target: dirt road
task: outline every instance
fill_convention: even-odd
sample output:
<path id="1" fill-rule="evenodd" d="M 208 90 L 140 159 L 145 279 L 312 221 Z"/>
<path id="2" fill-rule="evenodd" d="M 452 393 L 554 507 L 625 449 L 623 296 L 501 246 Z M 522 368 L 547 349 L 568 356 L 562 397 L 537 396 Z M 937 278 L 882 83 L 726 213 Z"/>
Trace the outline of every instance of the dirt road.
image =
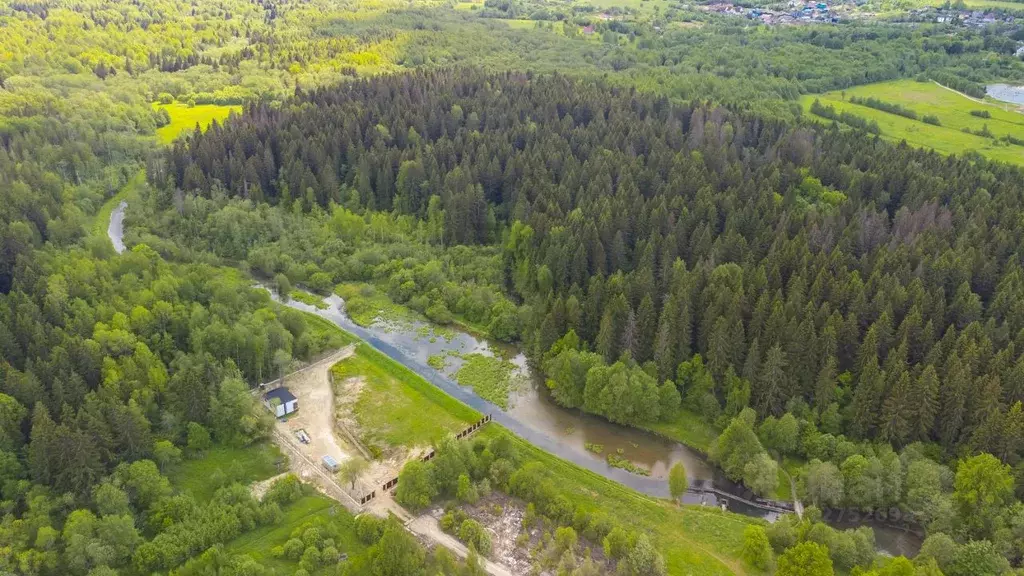
<path id="1" fill-rule="evenodd" d="M 428 539 L 450 550 L 463 559 L 467 557 L 469 552 L 465 545 L 455 538 L 441 530 L 437 519 L 429 514 L 424 514 L 405 524 L 407 529 L 414 534 Z M 484 569 L 492 576 L 517 576 L 506 567 L 481 557 Z"/>
<path id="2" fill-rule="evenodd" d="M 322 456 L 329 455 L 339 463 L 349 457 L 349 452 L 339 444 L 333 433 L 333 395 L 328 371 L 335 363 L 348 357 L 354 352 L 354 346 L 348 346 L 309 366 L 286 376 L 284 384 L 298 399 L 298 410 L 285 420 L 276 422 L 273 434 L 274 440 L 289 457 L 289 468 L 303 481 L 311 483 L 327 496 L 339 502 L 355 514 L 362 510 L 358 503 L 321 463 Z M 309 444 L 301 443 L 296 436 L 297 430 L 304 430 L 311 440 Z"/>
<path id="3" fill-rule="evenodd" d="M 288 456 L 290 468 L 299 478 L 316 486 L 320 492 L 342 504 L 355 515 L 365 510 L 383 517 L 393 514 L 401 520 L 409 532 L 421 539 L 447 548 L 461 558 L 468 557 L 468 548 L 455 538 L 440 529 L 437 519 L 429 514 L 414 517 L 394 501 L 390 494 L 376 486 L 378 497 L 363 508 L 348 492 L 321 464 L 322 455 L 330 455 L 339 463 L 352 456 L 356 450 L 343 448 L 334 434 L 334 398 L 329 372 L 332 365 L 354 354 L 354 346 L 349 346 L 313 364 L 286 376 L 284 384 L 298 399 L 298 410 L 285 420 L 276 422 L 273 435 L 275 441 Z M 481 557 L 485 570 L 492 576 L 517 576 L 510 569 Z M 309 444 L 301 443 L 296 436 L 297 430 L 304 430 L 311 440 Z"/>
<path id="4" fill-rule="evenodd" d="M 276 424 L 277 431 L 285 437 L 295 438 L 295 434 L 300 430 L 304 430 L 310 439 L 309 444 L 297 443 L 296 448 L 310 459 L 319 462 L 323 456 L 328 455 L 340 464 L 351 456 L 350 451 L 342 447 L 333 433 L 334 423 L 334 400 L 329 371 L 334 364 L 352 355 L 355 347 L 349 346 L 302 370 L 286 377 L 284 384 L 298 400 L 298 410 L 287 417 L 285 421 L 278 420 Z"/>

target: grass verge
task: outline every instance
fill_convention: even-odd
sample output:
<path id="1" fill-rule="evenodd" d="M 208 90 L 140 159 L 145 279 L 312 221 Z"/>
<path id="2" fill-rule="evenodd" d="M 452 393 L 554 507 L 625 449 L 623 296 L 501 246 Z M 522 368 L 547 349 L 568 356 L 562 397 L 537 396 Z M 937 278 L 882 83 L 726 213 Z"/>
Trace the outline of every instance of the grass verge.
<path id="1" fill-rule="evenodd" d="M 705 454 L 709 452 L 711 446 L 721 432 L 692 412 L 684 408 L 680 410 L 676 418 L 670 421 L 653 423 L 643 427 L 648 430 L 669 439 L 674 440 L 699 451 Z"/>
<path id="2" fill-rule="evenodd" d="M 364 378 L 364 384 L 355 403 L 353 411 L 359 430 L 360 441 L 367 445 L 411 448 L 435 443 L 448 433 L 456 432 L 479 419 L 480 415 L 412 372 L 364 343 L 359 343 L 354 355 L 335 364 L 331 370 L 336 382 L 352 377 Z"/>
<path id="3" fill-rule="evenodd" d="M 217 489 L 231 482 L 238 482 L 244 484 L 266 479 L 278 474 L 277 462 L 282 458 L 279 448 L 268 442 L 240 448 L 218 446 L 206 451 L 201 458 L 186 460 L 174 468 L 168 475 L 173 486 L 183 492 L 190 494 L 199 502 L 207 502 L 212 498 Z"/>
<path id="4" fill-rule="evenodd" d="M 141 170 L 113 196 L 105 201 L 95 215 L 93 215 L 89 227 L 90 233 L 97 236 L 106 236 L 112 212 L 122 201 L 127 201 L 137 197 L 140 188 L 145 185 L 145 172 Z"/>

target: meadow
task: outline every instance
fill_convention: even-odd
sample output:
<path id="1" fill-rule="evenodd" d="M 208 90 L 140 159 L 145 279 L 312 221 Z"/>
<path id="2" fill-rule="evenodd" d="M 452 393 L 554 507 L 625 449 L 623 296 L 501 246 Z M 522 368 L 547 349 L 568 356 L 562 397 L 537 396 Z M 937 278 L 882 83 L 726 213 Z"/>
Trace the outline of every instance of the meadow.
<path id="1" fill-rule="evenodd" d="M 354 355 L 337 363 L 331 370 L 336 383 L 351 377 L 363 378 L 364 383 L 353 408 L 354 417 L 359 427 L 358 434 L 362 443 L 369 446 L 378 446 L 382 443 L 388 447 L 421 447 L 437 442 L 446 434 L 456 432 L 481 418 L 479 413 L 460 403 L 417 375 L 365 343 L 359 343 Z"/>
<path id="2" fill-rule="evenodd" d="M 996 140 L 1007 136 L 1024 140 L 1024 115 L 1014 110 L 1011 105 L 974 99 L 936 84 L 906 80 L 856 86 L 845 90 L 801 97 L 801 102 L 807 117 L 828 123 L 832 121 L 810 114 L 810 107 L 816 99 L 823 105 L 834 107 L 837 113 L 846 111 L 877 123 L 883 137 L 897 142 L 903 140 L 912 145 L 931 149 L 944 154 L 958 154 L 973 151 L 992 159 L 1024 165 L 1024 147 Z M 919 119 L 915 120 L 881 110 L 850 102 L 851 97 L 867 98 L 872 97 L 890 104 L 897 104 L 916 113 Z M 927 124 L 920 119 L 931 115 L 939 120 L 940 125 Z M 989 113 L 990 119 L 972 115 L 972 111 Z M 976 134 L 987 129 L 992 137 Z"/>
<path id="3" fill-rule="evenodd" d="M 185 130 L 194 130 L 198 124 L 203 130 L 214 121 L 223 122 L 232 112 L 241 114 L 242 106 L 205 104 L 192 106 L 178 102 L 168 104 L 154 104 L 154 108 L 166 110 L 170 118 L 170 123 L 157 130 L 157 137 L 163 143 L 171 143 Z"/>
<path id="4" fill-rule="evenodd" d="M 200 458 L 186 460 L 174 467 L 167 475 L 175 488 L 194 497 L 199 502 L 208 502 L 218 489 L 232 482 L 245 484 L 269 478 L 279 473 L 278 462 L 283 460 L 283 456 L 275 445 L 268 443 L 261 443 L 241 448 L 218 446 L 205 451 Z"/>
<path id="5" fill-rule="evenodd" d="M 285 507 L 282 520 L 276 524 L 259 527 L 228 543 L 225 547 L 225 551 L 234 554 L 245 554 L 251 557 L 264 567 L 274 569 L 276 574 L 284 574 L 293 573 L 297 567 L 296 562 L 284 558 L 274 557 L 271 552 L 275 547 L 284 545 L 296 529 L 303 529 L 308 526 L 315 526 L 331 534 L 338 550 L 353 556 L 364 551 L 366 546 L 357 536 L 354 516 L 336 502 L 319 494 L 309 494 Z"/>

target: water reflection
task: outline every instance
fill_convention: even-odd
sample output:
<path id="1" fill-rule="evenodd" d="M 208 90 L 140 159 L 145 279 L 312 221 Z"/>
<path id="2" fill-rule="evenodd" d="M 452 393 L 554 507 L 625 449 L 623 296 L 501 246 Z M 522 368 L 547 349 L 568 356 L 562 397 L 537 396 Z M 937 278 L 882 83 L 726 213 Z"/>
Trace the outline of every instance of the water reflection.
<path id="1" fill-rule="evenodd" d="M 998 100 L 1024 106 L 1024 86 L 1013 86 L 1005 84 L 991 84 L 986 87 L 986 92 L 988 96 Z"/>
<path id="2" fill-rule="evenodd" d="M 322 309 L 292 300 L 287 303 L 289 307 L 313 313 L 338 325 L 420 375 L 452 396 L 480 412 L 493 414 L 493 420 L 539 448 L 642 493 L 661 498 L 670 497 L 666 480 L 669 468 L 679 461 L 685 465 L 693 490 L 684 497 L 684 502 L 717 506 L 726 501 L 731 511 L 772 521 L 778 517 L 778 512 L 746 504 L 741 499 L 753 497 L 746 489 L 731 482 L 701 454 L 679 443 L 636 429 L 613 424 L 601 418 L 557 405 L 539 377 L 532 373 L 523 355 L 513 348 L 488 342 L 462 331 L 437 327 L 422 321 L 397 322 L 377 320 L 368 329 L 355 324 L 345 313 L 343 300 L 335 294 L 323 299 L 329 307 Z M 510 396 L 510 409 L 503 410 L 456 383 L 454 376 L 461 364 L 458 356 L 474 353 L 509 359 L 516 367 L 515 375 L 523 384 Z M 913 556 L 920 547 L 921 536 L 870 518 L 824 518 L 831 525 L 839 529 L 867 525 L 875 530 L 877 550 L 887 554 Z M 621 451 L 623 457 L 649 470 L 650 476 L 642 476 L 608 465 L 604 455 Z M 440 370 L 429 365 L 430 357 L 446 355 L 446 364 Z M 587 444 L 603 446 L 602 455 L 589 451 Z M 269 290 L 273 299 L 279 301 L 275 293 Z"/>
<path id="3" fill-rule="evenodd" d="M 108 235 L 113 245 L 116 252 L 120 254 L 125 250 L 125 245 L 123 241 L 123 222 L 125 215 L 125 211 L 127 207 L 127 202 L 121 201 L 117 207 L 112 211 L 108 227 Z"/>

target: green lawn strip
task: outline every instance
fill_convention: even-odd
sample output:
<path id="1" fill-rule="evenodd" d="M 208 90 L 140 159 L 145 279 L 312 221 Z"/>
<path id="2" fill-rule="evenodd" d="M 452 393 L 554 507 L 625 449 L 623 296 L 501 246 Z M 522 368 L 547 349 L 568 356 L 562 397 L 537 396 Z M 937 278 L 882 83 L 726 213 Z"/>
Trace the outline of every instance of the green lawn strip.
<path id="1" fill-rule="evenodd" d="M 591 511 L 600 509 L 617 521 L 650 535 L 665 558 L 669 574 L 742 574 L 752 572 L 739 561 L 743 540 L 743 531 L 749 524 L 760 524 L 764 521 L 712 508 L 696 506 L 680 506 L 643 495 L 631 489 L 554 456 L 513 435 L 493 422 L 479 433 L 489 438 L 501 434 L 510 434 L 522 460 L 539 461 L 553 477 L 556 489 L 573 503 Z"/>
<path id="2" fill-rule="evenodd" d="M 324 300 L 318 295 L 300 290 L 294 290 L 289 293 L 290 298 L 304 304 L 316 307 L 318 309 L 326 309 L 328 306 Z"/>
<path id="3" fill-rule="evenodd" d="M 123 186 L 119 190 L 115 195 L 106 200 L 91 220 L 89 228 L 90 233 L 99 236 L 106 236 L 112 212 L 121 202 L 136 198 L 140 188 L 145 185 L 145 172 L 141 170 Z"/>
<path id="4" fill-rule="evenodd" d="M 204 130 L 215 120 L 222 122 L 229 116 L 231 112 L 241 113 L 242 106 L 216 105 L 210 104 L 190 106 L 183 103 L 176 102 L 169 104 L 153 103 L 154 109 L 166 109 L 170 117 L 170 123 L 156 130 L 157 138 L 163 143 L 168 144 L 174 141 L 182 132 L 194 130 L 197 124 Z"/>
<path id="5" fill-rule="evenodd" d="M 777 471 L 778 482 L 775 492 L 770 495 L 770 499 L 789 502 L 793 501 L 792 487 L 787 472 L 781 465 Z"/>
<path id="6" fill-rule="evenodd" d="M 457 432 L 479 419 L 480 414 L 457 401 L 417 375 L 364 343 L 360 343 L 353 356 L 337 363 L 332 369 L 335 380 L 340 381 L 352 377 L 362 377 L 366 381 L 354 407 L 354 415 L 360 430 L 360 441 L 368 445 L 384 444 L 389 447 L 412 447 L 434 444 L 446 434 Z"/>
<path id="7" fill-rule="evenodd" d="M 516 366 L 508 361 L 496 357 L 475 353 L 461 356 L 465 362 L 455 374 L 455 378 L 460 385 L 471 387 L 481 397 L 503 408 L 508 408 L 508 396 L 513 387 L 512 373 Z"/>
<path id="8" fill-rule="evenodd" d="M 229 554 L 247 554 L 265 566 L 275 569 L 277 574 L 287 574 L 297 569 L 298 563 L 282 558 L 275 558 L 270 554 L 273 548 L 284 544 L 295 529 L 319 519 L 335 528 L 337 534 L 334 538 L 337 550 L 352 556 L 363 551 L 366 547 L 356 536 L 353 516 L 338 503 L 326 497 L 316 494 L 303 497 L 285 508 L 282 520 L 277 524 L 261 527 L 245 534 L 228 543 L 225 548 Z"/>
<path id="9" fill-rule="evenodd" d="M 215 447 L 205 452 L 201 458 L 186 460 L 174 467 L 168 475 L 173 486 L 183 492 L 190 494 L 199 502 L 208 502 L 223 483 L 213 481 L 213 477 L 223 475 L 225 481 L 232 481 L 244 484 L 266 479 L 279 473 L 275 462 L 281 458 L 278 448 L 270 443 L 261 443 L 242 448 L 222 447 Z"/>
<path id="10" fill-rule="evenodd" d="M 667 422 L 659 422 L 643 426 L 648 430 L 669 439 L 677 441 L 689 447 L 706 454 L 721 431 L 688 410 L 682 408 L 676 418 Z"/>
<path id="11" fill-rule="evenodd" d="M 357 324 L 364 327 L 369 327 L 377 318 L 389 322 L 405 322 L 422 319 L 417 313 L 406 307 L 393 302 L 384 291 L 370 284 L 362 283 L 341 283 L 336 286 L 335 291 L 345 302 L 345 307 L 349 317 Z"/>
<path id="12" fill-rule="evenodd" d="M 320 341 L 329 342 L 327 348 L 338 348 L 360 341 L 357 337 L 341 329 L 332 322 L 318 316 L 312 313 L 295 310 L 304 316 L 307 326 L 313 336 Z"/>

